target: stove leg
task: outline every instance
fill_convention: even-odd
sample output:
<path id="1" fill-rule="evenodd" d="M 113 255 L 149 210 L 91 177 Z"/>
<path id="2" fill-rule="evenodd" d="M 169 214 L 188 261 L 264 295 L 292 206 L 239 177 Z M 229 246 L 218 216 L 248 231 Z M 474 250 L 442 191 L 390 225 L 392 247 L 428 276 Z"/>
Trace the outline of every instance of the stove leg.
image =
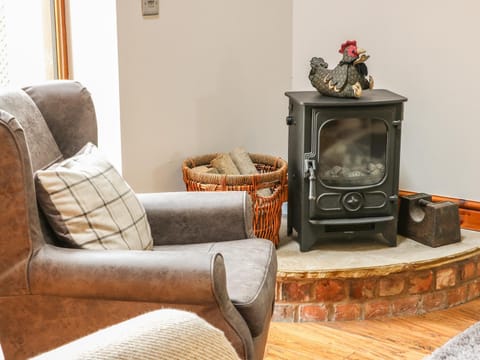
<path id="1" fill-rule="evenodd" d="M 302 241 L 300 244 L 300 250 L 301 252 L 305 252 L 310 251 L 312 247 L 315 243 L 317 241 Z"/>
<path id="2" fill-rule="evenodd" d="M 309 251 L 317 241 L 317 238 L 314 232 L 315 231 L 312 231 L 311 227 L 306 224 L 305 223 L 303 227 L 298 233 L 298 240 L 300 244 L 300 251 L 303 252 Z"/>
<path id="3" fill-rule="evenodd" d="M 383 232 L 383 236 L 387 243 L 390 247 L 396 247 L 397 245 L 397 222 L 398 221 L 394 220 L 385 225 L 385 228 Z"/>
<path id="4" fill-rule="evenodd" d="M 292 216 L 293 210 L 289 207 L 287 207 L 287 236 L 291 236 L 293 233 L 293 224 L 292 226 L 293 221 Z M 288 203 L 287 204 L 288 206 Z"/>
<path id="5" fill-rule="evenodd" d="M 291 216 L 290 212 L 288 212 L 287 215 L 287 235 L 290 236 L 293 234 L 293 228 Z"/>

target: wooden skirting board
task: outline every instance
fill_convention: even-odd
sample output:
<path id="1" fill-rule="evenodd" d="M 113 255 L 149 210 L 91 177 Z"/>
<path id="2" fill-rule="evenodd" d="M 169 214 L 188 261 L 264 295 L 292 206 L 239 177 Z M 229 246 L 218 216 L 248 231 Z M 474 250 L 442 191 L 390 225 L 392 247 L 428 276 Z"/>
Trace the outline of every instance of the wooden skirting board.
<path id="1" fill-rule="evenodd" d="M 480 231 L 480 202 L 448 197 L 440 196 L 436 195 L 432 195 L 432 202 L 450 201 L 456 203 L 459 207 L 459 211 L 461 228 L 476 231 Z M 400 196 L 404 196 L 414 194 L 415 192 L 404 190 L 400 190 L 399 193 Z"/>

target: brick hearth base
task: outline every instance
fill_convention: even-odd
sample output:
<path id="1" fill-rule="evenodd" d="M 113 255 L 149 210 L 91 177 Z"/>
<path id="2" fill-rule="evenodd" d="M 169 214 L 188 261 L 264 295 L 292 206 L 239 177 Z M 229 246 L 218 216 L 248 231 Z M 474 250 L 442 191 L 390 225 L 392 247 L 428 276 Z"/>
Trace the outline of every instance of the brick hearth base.
<path id="1" fill-rule="evenodd" d="M 294 322 L 358 320 L 391 317 L 395 316 L 421 314 L 458 305 L 474 299 L 480 296 L 480 250 L 425 262 L 367 269 L 357 269 L 341 271 L 326 271 L 285 273 L 280 271 L 277 275 L 276 300 L 273 320 Z"/>

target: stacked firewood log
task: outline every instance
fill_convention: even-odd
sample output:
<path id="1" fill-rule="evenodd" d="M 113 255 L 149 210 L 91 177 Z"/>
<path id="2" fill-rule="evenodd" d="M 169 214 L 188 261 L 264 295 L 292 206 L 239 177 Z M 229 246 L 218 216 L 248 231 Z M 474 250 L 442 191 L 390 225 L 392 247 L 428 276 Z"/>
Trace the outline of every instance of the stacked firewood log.
<path id="1" fill-rule="evenodd" d="M 251 159 L 247 151 L 241 147 L 237 147 L 230 152 L 220 154 L 213 159 L 208 165 L 204 165 L 193 168 L 194 171 L 196 171 L 216 174 L 237 175 L 251 175 L 259 173 L 255 165 Z M 267 188 L 258 190 L 257 194 L 263 196 L 270 196 L 272 193 L 270 189 Z"/>

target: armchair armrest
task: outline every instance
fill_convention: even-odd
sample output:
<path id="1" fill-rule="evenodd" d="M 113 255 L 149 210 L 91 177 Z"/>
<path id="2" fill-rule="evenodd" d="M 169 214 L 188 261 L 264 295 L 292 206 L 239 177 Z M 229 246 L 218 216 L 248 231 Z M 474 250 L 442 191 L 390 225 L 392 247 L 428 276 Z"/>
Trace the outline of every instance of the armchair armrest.
<path id="1" fill-rule="evenodd" d="M 222 254 L 168 251 L 85 250 L 61 248 L 46 244 L 31 259 L 29 271 L 29 282 L 31 293 L 35 295 L 45 295 L 130 301 L 191 304 L 220 303 L 230 302 L 226 287 L 225 267 Z"/>
<path id="2" fill-rule="evenodd" d="M 253 351 L 253 344 L 250 340 L 251 335 L 246 322 L 235 308 L 228 295 L 226 284 L 226 275 L 223 257 L 218 253 L 200 253 L 192 251 L 146 251 L 124 250 L 92 250 L 61 248 L 51 245 L 45 245 L 33 253 L 29 263 L 28 274 L 28 285 L 32 295 L 66 298 L 90 299 L 99 301 L 108 300 L 124 302 L 134 302 L 186 309 L 202 308 L 207 310 L 209 322 L 224 332 L 241 356 L 251 358 Z"/>
<path id="3" fill-rule="evenodd" d="M 230 240 L 236 240 L 255 237 L 253 233 L 253 212 L 250 196 L 245 192 L 227 191 L 229 192 L 182 192 L 138 194 L 139 198 L 146 210 L 148 219 L 150 224 L 155 245 L 174 244 L 188 244 L 206 242 L 216 242 Z"/>

